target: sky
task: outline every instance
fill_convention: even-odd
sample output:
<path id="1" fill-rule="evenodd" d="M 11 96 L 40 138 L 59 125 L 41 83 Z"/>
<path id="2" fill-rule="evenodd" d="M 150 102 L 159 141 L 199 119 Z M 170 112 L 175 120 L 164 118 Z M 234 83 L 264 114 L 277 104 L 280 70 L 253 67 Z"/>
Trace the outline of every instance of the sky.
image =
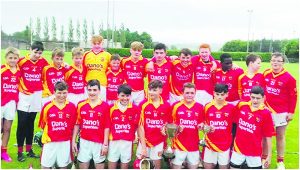
<path id="1" fill-rule="evenodd" d="M 73 21 L 74 28 L 78 19 L 82 24 L 85 17 L 88 22 L 88 29 L 93 21 L 96 33 L 101 22 L 107 28 L 107 17 L 110 26 L 115 25 L 118 29 L 122 23 L 132 31 L 137 31 L 140 33 L 144 31 L 150 34 L 155 42 L 162 42 L 168 44 L 184 44 L 188 46 L 192 44 L 209 43 L 219 46 L 225 42 L 235 39 L 248 40 L 248 34 L 250 40 L 260 39 L 264 38 L 271 39 L 282 39 L 299 38 L 299 12 L 300 0 L 193 0 L 103 0 L 93 1 L 83 0 L 27 1 L 23 0 L 15 1 L 1 0 L 1 24 L 2 30 L 6 33 L 11 33 L 24 30 L 25 26 L 28 25 L 31 17 L 35 28 L 36 17 L 40 17 L 42 24 L 42 33 L 44 18 L 48 17 L 50 27 L 52 15 L 56 18 L 57 28 L 57 36 L 60 37 L 60 31 L 61 25 L 64 25 L 66 35 L 70 17 Z"/>

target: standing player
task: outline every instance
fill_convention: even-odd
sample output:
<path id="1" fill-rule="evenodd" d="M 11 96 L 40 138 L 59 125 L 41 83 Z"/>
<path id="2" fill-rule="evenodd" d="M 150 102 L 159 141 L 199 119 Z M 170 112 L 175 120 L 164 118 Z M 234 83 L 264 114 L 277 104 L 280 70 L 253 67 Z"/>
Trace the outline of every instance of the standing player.
<path id="1" fill-rule="evenodd" d="M 232 143 L 232 133 L 233 113 L 234 105 L 228 104 L 225 100 L 228 95 L 228 86 L 224 84 L 216 84 L 214 91 L 214 100 L 206 105 L 204 109 L 204 113 L 205 123 L 211 127 L 212 131 L 206 135 L 205 142 L 206 142 L 206 146 L 204 150 L 204 169 L 213 169 L 218 164 L 220 169 L 229 169 L 230 151 L 230 147 Z"/>
<path id="2" fill-rule="evenodd" d="M 73 63 L 67 71 L 66 70 L 65 77 L 66 82 L 69 86 L 68 95 L 68 100 L 73 103 L 77 106 L 78 102 L 87 98 L 86 94 L 85 93 L 85 81 L 83 75 L 82 61 L 83 57 L 84 49 L 78 47 L 73 49 L 72 50 L 72 55 Z"/>
<path id="3" fill-rule="evenodd" d="M 253 54 L 251 54 L 247 56 L 246 60 L 246 64 L 248 68 L 248 70 L 243 74 L 239 76 L 238 83 L 238 92 L 241 100 L 244 101 L 249 101 L 250 99 L 250 92 L 253 86 L 259 86 L 257 85 L 263 86 L 263 74 L 262 74 L 258 72 L 261 66 L 261 63 L 262 61 L 260 56 Z"/>
<path id="4" fill-rule="evenodd" d="M 176 103 L 173 106 L 172 112 L 173 122 L 179 126 L 179 133 L 174 139 L 173 144 L 175 148 L 175 157 L 172 162 L 174 169 L 180 169 L 184 161 L 187 160 L 188 168 L 197 170 L 200 158 L 199 151 L 199 136 L 198 129 L 203 120 L 201 115 L 203 114 L 203 106 L 200 104 L 194 101 L 195 94 L 196 92 L 195 85 L 191 83 L 185 83 L 183 87 L 183 100 Z"/>
<path id="5" fill-rule="evenodd" d="M 134 104 L 139 105 L 140 102 L 145 99 L 144 84 L 144 79 L 146 75 L 146 65 L 149 61 L 141 55 L 143 50 L 144 46 L 141 42 L 135 41 L 131 43 L 131 48 L 130 50 L 131 56 L 127 58 L 125 58 L 121 61 L 121 65 L 124 73 L 126 82 L 132 89 L 132 96 L 131 100 L 132 100 Z"/>
<path id="6" fill-rule="evenodd" d="M 39 158 L 39 156 L 34 153 L 32 149 L 32 144 L 34 128 L 34 123 L 37 112 L 41 112 L 42 88 L 42 79 L 41 77 L 43 68 L 48 65 L 48 62 L 41 56 L 43 52 L 44 48 L 42 42 L 36 41 L 30 46 L 30 54 L 27 55 L 19 60 L 18 65 L 20 69 L 21 73 L 19 88 L 19 101 L 17 106 L 18 118 L 17 133 L 18 155 L 18 161 L 25 162 L 25 158 L 23 154 L 23 145 L 26 138 L 26 151 L 29 157 Z"/>
<path id="7" fill-rule="evenodd" d="M 271 59 L 271 69 L 268 69 L 263 73 L 264 77 L 265 88 L 266 94 L 266 105 L 269 107 L 273 114 L 272 114 L 274 122 L 276 129 L 276 137 L 277 159 L 277 168 L 284 168 L 284 162 L 285 140 L 285 136 L 286 128 L 288 124 L 293 118 L 297 101 L 297 96 L 296 81 L 294 77 L 285 69 L 283 67 L 285 60 L 284 56 L 280 53 L 273 53 Z"/>
<path id="8" fill-rule="evenodd" d="M 238 85 L 238 79 L 241 74 L 243 74 L 243 70 L 241 68 L 237 68 L 233 69 L 232 59 L 231 55 L 227 53 L 223 53 L 220 57 L 221 63 L 222 68 L 217 69 L 213 76 L 213 82 L 214 84 L 218 83 L 223 84 L 227 84 L 228 86 L 229 91 L 228 94 L 227 101 L 232 104 L 235 105 L 239 102 Z"/>
<path id="9" fill-rule="evenodd" d="M 71 145 L 72 134 L 74 127 L 76 119 L 76 108 L 74 104 L 66 100 L 68 92 L 68 87 L 66 83 L 60 81 L 55 84 L 54 89 L 55 92 L 54 95 L 55 96 L 53 100 L 45 104 L 42 110 L 39 123 L 39 127 L 43 129 L 42 141 L 43 145 L 41 160 L 42 169 L 49 169 L 55 166 L 55 164 L 60 168 L 66 169 L 68 164 L 71 162 Z"/>
<path id="10" fill-rule="evenodd" d="M 262 87 L 258 86 L 253 86 L 250 92 L 250 102 L 240 102 L 237 107 L 234 117 L 236 124 L 237 122 L 236 136 L 234 140 L 233 152 L 231 157 L 230 166 L 232 168 L 241 168 L 245 161 L 247 164 L 247 168 L 254 169 L 262 169 L 262 161 L 261 157 L 262 153 L 262 142 L 263 138 L 266 138 L 266 145 L 268 152 L 267 157 L 263 166 L 268 168 L 271 162 L 272 146 L 272 136 L 274 129 L 272 120 L 271 113 L 268 109 L 266 109 L 263 103 L 264 99 L 264 91 Z"/>
<path id="11" fill-rule="evenodd" d="M 107 102 L 109 105 L 113 105 L 118 98 L 118 87 L 124 83 L 124 75 L 121 68 L 120 67 L 120 56 L 117 54 L 113 54 L 110 61 L 110 67 L 107 72 L 106 74 L 107 78 Z"/>
<path id="12" fill-rule="evenodd" d="M 171 84 L 170 103 L 172 104 L 178 101 L 182 100 L 183 96 L 182 89 L 183 85 L 188 82 L 192 82 L 193 78 L 194 70 L 194 68 L 191 62 L 192 53 L 189 49 L 185 48 L 181 50 L 179 56 L 179 60 L 177 60 L 173 61 L 172 71 L 171 76 L 171 81 L 170 86 Z"/>
<path id="13" fill-rule="evenodd" d="M 84 54 L 83 63 L 83 67 L 85 75 L 84 75 L 86 82 L 93 79 L 97 79 L 101 84 L 101 91 L 100 98 L 104 101 L 106 101 L 106 91 L 107 81 L 106 72 L 110 61 L 111 55 L 111 54 L 103 50 L 102 46 L 103 44 L 103 37 L 99 35 L 95 35 L 91 37 L 92 49 Z"/>
<path id="14" fill-rule="evenodd" d="M 104 169 L 104 164 L 107 152 L 108 152 L 108 144 L 109 126 L 110 128 L 109 119 L 109 106 L 99 98 L 100 92 L 100 81 L 96 80 L 89 80 L 87 84 L 88 98 L 86 100 L 79 102 L 77 108 L 77 112 L 78 116 L 76 124 L 74 128 L 72 142 L 72 148 L 73 152 L 78 152 L 78 157 L 76 158 L 80 161 L 79 166 L 82 169 L 88 169 L 91 158 L 94 161 L 96 169 Z M 76 139 L 76 138 L 80 130 L 80 144 L 79 153 L 77 146 Z"/>
<path id="15" fill-rule="evenodd" d="M 149 157 L 154 163 L 155 169 L 161 169 L 161 162 L 164 145 L 166 138 L 165 133 L 161 131 L 167 123 L 171 122 L 170 105 L 165 101 L 164 101 L 160 95 L 162 93 L 163 83 L 159 80 L 152 80 L 148 85 L 148 89 L 149 97 L 140 104 L 141 114 L 140 118 L 138 131 L 140 142 L 137 148 L 137 157 L 141 158 L 144 156 Z"/>
<path id="16" fill-rule="evenodd" d="M 59 48 L 55 48 L 52 52 L 52 59 L 53 63 L 43 68 L 42 77 L 43 82 L 42 101 L 42 105 L 50 101 L 54 98 L 54 86 L 56 82 L 60 81 L 64 81 L 64 75 L 66 71 L 66 69 L 63 65 L 64 59 L 64 52 L 63 50 Z"/>
<path id="17" fill-rule="evenodd" d="M 135 132 L 137 128 L 138 119 L 139 113 L 138 109 L 135 105 L 130 102 L 131 92 L 131 88 L 127 84 L 123 84 L 118 87 L 118 99 L 110 109 L 110 120 L 111 122 L 109 140 L 110 140 L 109 144 L 108 161 L 108 169 L 116 169 L 119 160 L 122 164 L 120 165 L 121 169 L 128 169 L 129 163 L 131 161 L 133 146 L 133 142 L 135 138 Z"/>
<path id="18" fill-rule="evenodd" d="M 5 54 L 6 64 L 1 66 L 1 124 L 0 122 L 2 136 L 1 149 L 1 159 L 7 162 L 11 162 L 12 160 L 10 156 L 8 155 L 7 150 L 7 146 L 10 136 L 11 128 L 13 120 L 15 116 L 19 93 L 18 86 L 21 74 L 19 69 L 17 65 L 17 63 L 19 59 L 19 50 L 13 47 L 8 47 L 5 52 Z"/>

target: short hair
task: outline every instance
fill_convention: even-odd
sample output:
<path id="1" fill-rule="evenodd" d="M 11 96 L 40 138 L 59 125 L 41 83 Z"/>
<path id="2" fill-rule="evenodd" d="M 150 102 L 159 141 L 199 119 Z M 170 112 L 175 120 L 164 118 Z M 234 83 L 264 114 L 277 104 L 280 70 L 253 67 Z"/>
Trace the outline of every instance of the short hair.
<path id="1" fill-rule="evenodd" d="M 274 58 L 281 57 L 283 60 L 284 63 L 285 61 L 286 60 L 284 55 L 283 54 L 278 52 L 273 52 L 275 53 L 272 53 L 271 57 L 276 57 Z"/>
<path id="2" fill-rule="evenodd" d="M 162 81 L 155 79 L 149 82 L 151 83 L 148 84 L 148 88 L 151 89 L 162 88 L 163 86 L 163 85 Z"/>
<path id="3" fill-rule="evenodd" d="M 94 44 L 97 42 L 102 43 L 103 39 L 104 38 L 100 35 L 93 35 L 91 39 L 91 43 Z"/>
<path id="4" fill-rule="evenodd" d="M 7 48 L 6 48 L 5 52 L 5 56 L 6 58 L 9 54 L 13 54 L 18 56 L 19 58 L 20 53 L 18 49 L 14 47 L 9 47 Z"/>
<path id="5" fill-rule="evenodd" d="M 42 42 L 38 41 L 34 41 L 31 46 L 31 48 L 30 46 L 31 50 L 37 49 L 39 51 L 44 51 L 44 47 Z"/>
<path id="6" fill-rule="evenodd" d="M 179 55 L 184 54 L 186 56 L 191 55 L 192 57 L 192 53 L 191 50 L 187 48 L 183 48 L 180 52 Z"/>
<path id="7" fill-rule="evenodd" d="M 254 54 L 249 54 L 246 58 L 246 65 L 249 66 L 250 62 L 254 62 L 258 59 L 261 59 L 262 60 L 261 56 Z"/>
<path id="8" fill-rule="evenodd" d="M 219 93 L 224 93 L 222 92 L 227 93 L 228 91 L 228 85 L 226 84 L 222 84 L 218 83 L 215 85 L 214 92 Z"/>
<path id="9" fill-rule="evenodd" d="M 211 51 L 210 45 L 206 43 L 204 43 L 200 45 L 199 48 L 199 49 L 203 48 L 207 48 Z"/>
<path id="10" fill-rule="evenodd" d="M 68 90 L 68 86 L 66 82 L 62 81 L 59 81 L 55 83 L 54 89 L 55 93 L 58 89 L 58 91 Z"/>
<path id="11" fill-rule="evenodd" d="M 119 54 L 112 54 L 110 61 L 115 60 L 119 60 L 120 62 L 121 59 Z"/>
<path id="12" fill-rule="evenodd" d="M 60 48 L 55 48 L 54 50 L 53 48 L 52 55 L 52 59 L 56 56 L 64 57 L 64 50 Z"/>
<path id="13" fill-rule="evenodd" d="M 100 81 L 96 79 L 92 79 L 88 81 L 87 86 L 97 86 L 99 90 L 101 90 L 100 85 Z"/>
<path id="14" fill-rule="evenodd" d="M 190 82 L 186 82 L 188 83 L 184 83 L 183 88 L 182 92 L 183 90 L 184 92 L 185 88 L 194 88 L 195 90 L 195 84 Z"/>
<path id="15" fill-rule="evenodd" d="M 250 92 L 251 95 L 251 93 L 256 94 L 262 94 L 260 95 L 264 96 L 264 89 L 260 86 L 253 86 Z"/>
<path id="16" fill-rule="evenodd" d="M 84 53 L 84 49 L 80 47 L 75 47 L 77 48 L 72 48 L 72 55 L 73 57 L 79 55 L 81 55 L 81 57 Z"/>
<path id="17" fill-rule="evenodd" d="M 127 95 L 131 95 L 132 89 L 128 84 L 123 84 L 119 86 L 118 89 L 118 94 L 122 93 L 122 92 Z"/>
<path id="18" fill-rule="evenodd" d="M 137 41 L 135 41 L 131 43 L 131 49 L 136 50 L 141 50 L 145 47 L 144 46 L 141 42 Z"/>
<path id="19" fill-rule="evenodd" d="M 161 50 L 161 49 L 165 51 L 165 53 L 167 48 L 166 45 L 162 43 L 159 43 L 155 45 L 154 50 L 154 51 L 157 50 Z"/>
<path id="20" fill-rule="evenodd" d="M 223 63 L 225 59 L 230 58 L 232 58 L 230 54 L 228 53 L 223 53 L 222 55 L 221 53 L 220 59 L 221 63 Z"/>

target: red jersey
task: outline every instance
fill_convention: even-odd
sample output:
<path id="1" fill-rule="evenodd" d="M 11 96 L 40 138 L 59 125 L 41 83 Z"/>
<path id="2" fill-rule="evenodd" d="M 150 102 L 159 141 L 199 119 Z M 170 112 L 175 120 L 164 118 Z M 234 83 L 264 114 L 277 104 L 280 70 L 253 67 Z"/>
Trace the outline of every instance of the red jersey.
<path id="1" fill-rule="evenodd" d="M 43 107 L 40 117 L 39 123 L 39 127 L 43 129 L 42 143 L 55 142 L 63 141 L 67 141 L 72 139 L 73 130 L 76 120 L 76 108 L 74 104 L 70 102 L 66 101 L 64 106 L 61 109 L 53 100 L 51 101 L 46 103 Z"/>
<path id="2" fill-rule="evenodd" d="M 117 71 L 113 71 L 110 69 L 109 69 L 106 74 L 107 78 L 107 83 L 106 94 L 107 100 L 116 100 L 118 99 L 118 95 L 117 90 L 118 92 L 118 87 L 124 83 L 124 75 L 121 69 L 120 69 Z"/>
<path id="3" fill-rule="evenodd" d="M 227 84 L 228 86 L 228 96 L 226 100 L 230 102 L 235 101 L 240 99 L 238 92 L 238 79 L 241 74 L 243 74 L 244 71 L 243 70 L 239 68 L 235 69 L 231 69 L 226 72 L 225 72 L 220 68 L 218 69 L 217 69 L 213 76 L 213 79 L 214 85 L 218 83 Z"/>
<path id="4" fill-rule="evenodd" d="M 138 61 L 137 62 L 133 62 L 131 57 L 126 58 L 122 59 L 121 64 L 127 84 L 131 87 L 133 91 L 139 91 L 144 90 L 144 78 L 146 74 L 145 68 L 146 70 L 146 65 L 148 62 L 149 61 L 141 56 L 140 56 Z"/>
<path id="5" fill-rule="evenodd" d="M 83 94 L 84 92 L 85 85 L 85 81 L 83 75 L 83 70 L 78 69 L 76 66 L 72 65 L 71 65 L 69 69 L 66 71 L 65 76 L 66 83 L 67 83 L 69 87 L 68 90 L 69 93 L 78 94 Z"/>
<path id="6" fill-rule="evenodd" d="M 9 102 L 13 100 L 14 101 L 17 103 L 19 98 L 18 97 L 19 93 L 18 86 L 20 80 L 21 74 L 18 66 L 16 72 L 12 72 L 9 65 L 6 64 L 1 66 L 1 106 L 3 106 Z"/>
<path id="7" fill-rule="evenodd" d="M 105 128 L 109 128 L 110 127 L 109 114 L 109 108 L 108 104 L 102 101 L 101 101 L 95 106 L 91 106 L 90 103 L 89 99 L 88 99 L 78 103 L 77 109 L 77 113 L 78 115 L 76 124 L 80 125 L 80 137 L 83 139 L 99 143 L 103 143 L 104 139 L 104 132 Z"/>
<path id="8" fill-rule="evenodd" d="M 129 103 L 129 104 L 126 110 L 122 112 L 119 108 L 118 105 L 119 101 L 117 101 L 110 109 L 110 131 L 109 140 L 120 140 L 133 141 L 135 138 L 135 134 L 137 127 L 139 116 L 138 111 L 139 113 L 137 106 L 133 105 L 135 104 Z"/>
<path id="9" fill-rule="evenodd" d="M 269 69 L 264 72 L 265 95 L 266 93 L 266 104 L 270 109 L 273 113 L 284 113 L 282 112 L 294 113 L 297 101 L 297 94 L 296 81 L 294 77 L 284 69 L 280 72 L 281 73 L 276 74 L 271 70 L 273 69 Z"/>
<path id="10" fill-rule="evenodd" d="M 174 95 L 175 94 L 179 96 L 182 95 L 182 91 L 184 83 L 188 82 L 192 82 L 193 80 L 194 67 L 193 66 L 191 62 L 187 67 L 183 67 L 181 64 L 180 60 L 176 60 L 171 64 L 173 64 L 171 76 L 171 91 Z"/>
<path id="11" fill-rule="evenodd" d="M 206 124 L 214 127 L 215 131 L 211 133 L 207 133 L 205 140 L 206 140 L 207 146 L 210 150 L 212 150 L 216 152 L 223 152 L 229 149 L 232 143 L 232 126 L 233 122 L 234 106 L 226 102 L 222 107 L 218 108 L 214 100 L 213 101 L 207 104 L 204 109 L 204 115 Z"/>
<path id="12" fill-rule="evenodd" d="M 189 106 L 185 105 L 183 101 L 178 101 L 180 102 L 176 102 L 173 106 L 172 113 L 173 122 L 178 125 L 180 125 L 183 127 L 183 131 L 177 135 L 178 136 L 174 138 L 173 144 L 175 148 L 180 150 L 183 151 L 198 151 L 199 149 L 199 139 L 198 126 L 202 121 L 203 123 L 203 116 L 201 116 L 203 113 L 203 106 L 200 104 L 196 102 L 193 103 Z"/>
<path id="13" fill-rule="evenodd" d="M 263 104 L 260 108 L 256 109 L 251 107 L 251 102 L 241 102 L 237 105 L 237 109 L 234 116 L 237 124 L 236 135 L 234 142 L 234 151 L 241 154 L 248 156 L 261 156 L 262 152 L 262 139 L 265 137 L 272 137 L 274 130 L 272 118 L 271 113 L 268 109 L 267 110 Z"/>
<path id="14" fill-rule="evenodd" d="M 263 74 L 259 73 L 257 73 L 251 77 L 248 76 L 246 71 L 245 73 L 239 76 L 238 83 L 238 92 L 241 100 L 244 101 L 250 101 L 250 92 L 253 86 L 259 86 L 264 87 L 263 82 Z"/>
<path id="15" fill-rule="evenodd" d="M 42 73 L 43 87 L 42 97 L 52 96 L 50 95 L 54 94 L 54 88 L 55 84 L 59 81 L 63 81 L 65 80 L 64 76 L 66 72 L 66 68 L 62 66 L 63 67 L 59 68 L 56 67 L 52 64 L 49 65 L 45 67 L 44 68 Z"/>
<path id="16" fill-rule="evenodd" d="M 21 77 L 19 87 L 19 91 L 25 94 L 31 94 L 35 92 L 36 91 L 41 91 L 43 87 L 42 83 L 42 79 L 41 77 L 43 68 L 47 66 L 48 64 L 47 60 L 42 57 L 40 58 L 36 61 L 35 62 L 30 60 L 30 58 L 29 53 L 28 55 L 22 58 L 18 61 L 18 65 L 20 69 L 21 73 Z"/>
<path id="17" fill-rule="evenodd" d="M 140 103 L 141 114 L 139 122 L 139 125 L 144 127 L 145 134 L 145 138 L 147 147 L 153 147 L 157 145 L 166 140 L 166 136 L 162 135 L 161 132 L 162 127 L 166 124 L 172 121 L 171 112 L 170 114 L 171 109 L 169 103 L 163 101 L 162 97 L 160 100 L 160 105 L 156 108 L 153 104 L 151 100 L 152 99 L 147 99 Z"/>
<path id="18" fill-rule="evenodd" d="M 162 95 L 163 100 L 165 100 L 165 101 L 169 99 L 170 87 L 170 79 L 171 75 L 172 63 L 169 61 L 165 59 L 164 59 L 163 63 L 160 65 L 154 62 L 154 71 L 152 72 L 147 72 L 147 74 L 148 82 L 149 82 L 156 79 L 162 81 L 163 85 L 162 92 L 161 97 Z"/>

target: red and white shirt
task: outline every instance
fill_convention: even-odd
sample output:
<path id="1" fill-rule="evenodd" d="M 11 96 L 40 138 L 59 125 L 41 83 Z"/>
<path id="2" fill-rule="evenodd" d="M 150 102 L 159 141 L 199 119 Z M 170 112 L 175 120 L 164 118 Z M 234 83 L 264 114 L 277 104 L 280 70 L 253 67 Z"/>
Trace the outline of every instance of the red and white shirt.
<path id="1" fill-rule="evenodd" d="M 141 102 L 141 103 L 139 107 L 141 111 L 140 119 L 139 122 L 139 126 L 143 126 L 144 128 L 145 134 L 145 138 L 147 147 L 153 147 L 161 143 L 162 142 L 166 141 L 166 136 L 162 135 L 161 130 L 164 125 L 168 123 L 172 122 L 171 112 L 171 108 L 169 103 L 163 101 L 162 97 L 160 100 L 160 105 L 156 108 L 151 100 L 152 99 L 147 99 Z"/>
<path id="2" fill-rule="evenodd" d="M 297 101 L 297 94 L 296 81 L 294 77 L 284 69 L 280 72 L 281 73 L 276 74 L 271 70 L 273 69 L 268 69 L 263 73 L 264 77 L 265 91 L 266 99 L 265 103 L 273 113 L 284 113 L 282 112 L 294 113 Z"/>
<path id="3" fill-rule="evenodd" d="M 264 105 L 260 106 L 257 110 L 251 107 L 251 102 L 240 102 L 237 106 L 236 111 L 234 117 L 235 117 L 235 121 L 237 125 L 236 132 L 236 136 L 234 142 L 234 151 L 241 154 L 248 156 L 261 156 L 262 152 L 262 139 L 265 137 L 272 137 L 274 130 L 272 118 L 271 113 Z"/>
<path id="4" fill-rule="evenodd" d="M 19 69 L 17 66 L 17 70 L 14 72 L 11 70 L 9 65 L 6 64 L 1 66 L 1 106 L 3 106 L 9 102 L 13 100 L 14 101 L 17 103 L 19 99 L 18 97 L 19 93 L 18 86 L 20 80 L 21 74 Z"/>
<path id="5" fill-rule="evenodd" d="M 67 83 L 69 87 L 68 90 L 69 93 L 78 94 L 83 94 L 84 92 L 85 85 L 85 81 L 83 75 L 83 70 L 78 69 L 76 66 L 72 65 L 71 65 L 69 69 L 66 71 L 65 76 L 66 83 Z"/>
<path id="6" fill-rule="evenodd" d="M 59 81 L 64 81 L 65 79 L 65 77 L 64 76 L 67 70 L 65 67 L 58 68 L 56 67 L 52 64 L 49 65 L 45 67 L 44 68 L 42 73 L 43 87 L 42 97 L 52 96 L 50 95 L 54 94 L 54 88 L 55 84 Z"/>
<path id="7" fill-rule="evenodd" d="M 174 138 L 173 145 L 176 149 L 178 149 L 182 151 L 187 151 L 189 152 L 194 151 L 198 151 L 199 149 L 199 140 L 198 125 L 202 122 L 204 121 L 202 116 L 203 112 L 203 106 L 197 102 L 193 102 L 190 106 L 188 106 L 182 101 L 178 101 L 180 102 L 176 102 L 173 106 L 172 113 L 173 123 L 174 123 L 179 126 L 179 125 L 183 127 L 183 131 L 177 135 L 178 136 Z"/>
<path id="8" fill-rule="evenodd" d="M 124 79 L 124 75 L 122 71 L 122 69 L 120 69 L 117 71 L 113 71 L 110 69 L 109 69 L 106 74 L 107 78 L 107 82 L 106 93 L 107 100 L 117 100 L 118 98 L 118 87 L 123 84 L 125 80 Z"/>
<path id="9" fill-rule="evenodd" d="M 52 101 L 46 103 L 43 107 L 40 117 L 39 123 L 39 127 L 43 129 L 42 143 L 65 141 L 71 140 L 72 138 L 73 131 L 76 120 L 76 108 L 74 104 L 70 102 L 66 101 L 64 106 L 62 107 L 57 106 L 53 99 Z"/>
<path id="10" fill-rule="evenodd" d="M 259 73 L 257 73 L 252 76 L 251 77 L 247 75 L 247 72 L 245 72 L 245 73 L 239 76 L 238 83 L 238 92 L 241 100 L 244 101 L 250 101 L 250 92 L 253 86 L 259 86 L 264 87 L 263 82 L 263 74 Z"/>
<path id="11" fill-rule="evenodd" d="M 77 113 L 78 115 L 76 124 L 80 126 L 80 137 L 83 139 L 98 143 L 103 143 L 104 139 L 104 131 L 106 128 L 110 128 L 109 112 L 109 108 L 108 104 L 103 101 L 101 101 L 95 106 L 91 106 L 89 99 L 82 101 L 78 103 L 77 109 Z"/>
<path id="12" fill-rule="evenodd" d="M 36 61 L 35 62 L 30 60 L 30 58 L 29 54 L 22 58 L 18 61 L 18 65 L 20 69 L 21 73 L 21 77 L 19 87 L 19 91 L 25 94 L 31 94 L 37 91 L 41 91 L 43 87 L 42 82 L 42 72 L 43 68 L 47 66 L 48 64 L 47 60 L 42 57 L 40 58 Z"/>

